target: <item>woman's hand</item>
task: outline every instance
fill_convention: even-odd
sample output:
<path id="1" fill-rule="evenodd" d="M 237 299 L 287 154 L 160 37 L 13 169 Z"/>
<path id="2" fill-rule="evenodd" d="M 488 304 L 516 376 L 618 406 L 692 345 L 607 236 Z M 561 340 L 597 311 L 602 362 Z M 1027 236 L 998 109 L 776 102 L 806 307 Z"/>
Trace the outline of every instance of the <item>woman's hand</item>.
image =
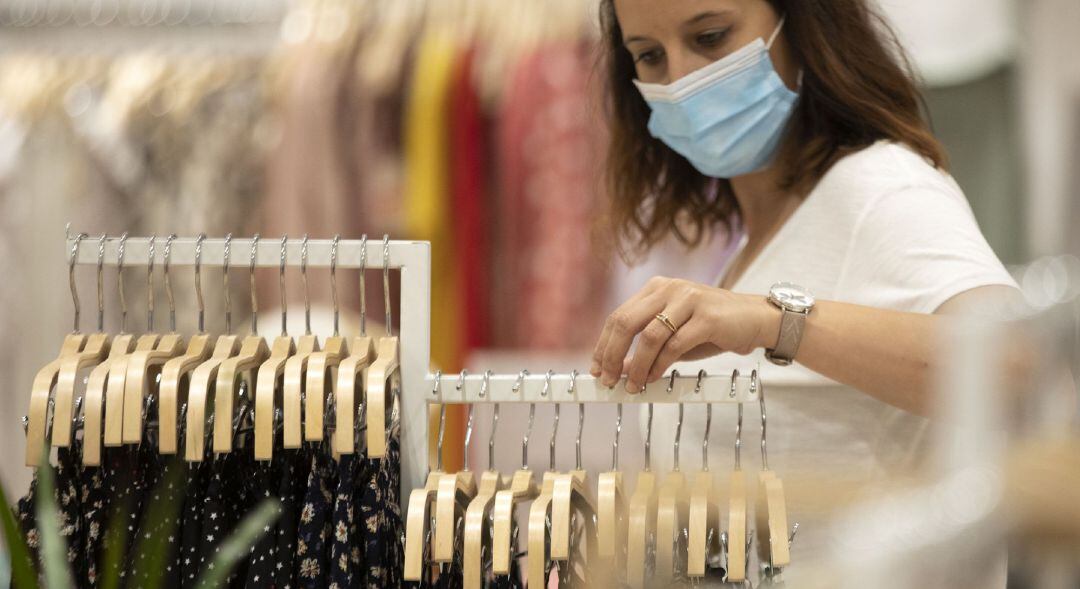
<path id="1" fill-rule="evenodd" d="M 628 375 L 626 386 L 627 392 L 639 392 L 645 384 L 658 381 L 675 361 L 702 359 L 725 351 L 745 355 L 760 347 L 772 347 L 778 335 L 781 312 L 762 296 L 737 294 L 729 291 L 679 279 L 655 277 L 642 289 L 612 313 L 606 321 L 594 351 L 591 372 L 605 386 L 612 387 L 624 373 Z M 662 312 L 678 329 L 674 332 L 655 316 Z M 627 362 L 626 357 L 635 336 L 639 339 L 633 358 Z"/>

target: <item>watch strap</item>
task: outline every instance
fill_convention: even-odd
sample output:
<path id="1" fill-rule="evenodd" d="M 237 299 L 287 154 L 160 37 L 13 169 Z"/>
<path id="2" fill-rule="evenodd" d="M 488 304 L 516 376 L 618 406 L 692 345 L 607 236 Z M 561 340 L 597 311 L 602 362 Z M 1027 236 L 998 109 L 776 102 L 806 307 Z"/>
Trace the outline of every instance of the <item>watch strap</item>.
<path id="1" fill-rule="evenodd" d="M 792 364 L 801 342 L 806 320 L 806 313 L 800 313 L 782 308 L 782 314 L 778 339 L 775 348 L 767 349 L 765 353 L 767 359 L 776 364 L 784 366 Z"/>

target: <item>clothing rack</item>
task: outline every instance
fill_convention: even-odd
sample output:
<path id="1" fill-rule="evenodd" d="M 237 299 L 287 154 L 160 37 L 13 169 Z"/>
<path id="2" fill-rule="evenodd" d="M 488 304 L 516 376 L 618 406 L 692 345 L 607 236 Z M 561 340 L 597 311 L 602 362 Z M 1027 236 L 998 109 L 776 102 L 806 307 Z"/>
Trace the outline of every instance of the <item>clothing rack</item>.
<path id="1" fill-rule="evenodd" d="M 610 389 L 590 375 L 544 373 L 439 375 L 430 373 L 431 313 L 431 247 L 429 242 L 390 240 L 385 250 L 383 240 L 338 240 L 335 266 L 341 269 L 396 270 L 400 271 L 400 338 L 401 408 L 403 416 L 427 415 L 427 405 L 433 403 L 753 403 L 760 398 L 751 370 L 713 375 L 704 373 L 670 376 L 646 386 L 642 394 L 626 394 L 622 380 Z M 252 256 L 252 238 L 231 238 L 228 265 L 236 270 L 251 268 L 300 267 L 303 243 L 299 238 L 286 243 L 283 261 L 281 240 L 267 237 L 260 238 Z M 403 418 L 401 426 L 403 497 L 412 489 L 423 486 L 427 472 L 428 442 L 427 419 L 413 423 Z M 69 230 L 66 235 L 65 253 L 75 265 L 99 265 L 100 238 L 78 237 Z M 150 266 L 151 237 L 127 237 L 124 241 L 123 264 L 125 268 Z M 195 266 L 198 238 L 178 237 L 170 241 L 169 266 Z M 333 240 L 307 240 L 306 267 L 331 268 Z M 225 238 L 208 238 L 201 240 L 200 267 L 220 267 L 225 264 Z M 100 264 L 118 266 L 120 236 L 106 237 Z M 164 264 L 165 236 L 154 238 L 154 265 Z"/>

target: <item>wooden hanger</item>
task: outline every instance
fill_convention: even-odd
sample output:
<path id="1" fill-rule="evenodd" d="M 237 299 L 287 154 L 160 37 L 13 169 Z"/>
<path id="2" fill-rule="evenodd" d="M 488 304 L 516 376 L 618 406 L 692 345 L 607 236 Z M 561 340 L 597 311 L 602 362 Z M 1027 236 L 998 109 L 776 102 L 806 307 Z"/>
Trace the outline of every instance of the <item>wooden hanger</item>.
<path id="1" fill-rule="evenodd" d="M 105 447 L 117 447 L 123 445 L 123 423 L 128 363 L 134 353 L 153 350 L 158 344 L 159 336 L 153 333 L 147 333 L 138 337 L 131 353 L 117 356 L 111 361 L 105 393 L 105 419 L 103 437 Z M 123 260 L 127 236 L 125 232 L 120 237 L 117 254 L 118 263 L 117 276 L 121 314 L 121 333 L 126 332 L 127 312 L 123 278 Z"/>
<path id="2" fill-rule="evenodd" d="M 767 421 L 764 386 L 760 382 L 756 369 L 751 372 L 751 394 L 758 392 L 761 420 L 761 443 L 762 469 L 759 473 L 755 512 L 755 521 L 758 538 L 757 545 L 759 560 L 763 563 L 768 563 L 771 570 L 778 570 L 790 565 L 790 552 L 786 503 L 782 480 L 768 466 L 766 441 Z"/>
<path id="3" fill-rule="evenodd" d="M 48 363 L 38 371 L 33 382 L 27 418 L 25 460 L 26 466 L 33 467 L 38 466 L 46 443 L 51 394 L 56 383 L 62 363 L 67 358 L 82 351 L 87 339 L 86 335 L 79 333 L 79 324 L 80 310 L 74 280 L 74 268 L 79 245 L 86 235 L 81 233 L 76 236 L 69 262 L 69 274 L 75 311 L 75 331 L 65 337 L 56 359 Z"/>
<path id="4" fill-rule="evenodd" d="M 97 332 L 87 336 L 86 341 L 81 351 L 69 355 L 61 361 L 56 383 L 52 430 L 52 446 L 65 447 L 70 446 L 74 421 L 73 411 L 75 400 L 75 389 L 79 374 L 84 368 L 102 363 L 109 351 L 111 337 L 104 332 L 103 268 L 105 246 L 107 235 L 102 235 L 99 242 L 97 273 L 98 315 Z M 72 256 L 77 257 L 78 244 L 82 241 L 77 237 Z M 73 263 L 70 278 L 74 289 Z"/>
<path id="5" fill-rule="evenodd" d="M 389 284 L 390 248 L 388 236 L 384 236 L 383 247 L 383 286 L 387 336 L 380 338 L 376 347 L 377 357 L 368 370 L 365 381 L 365 402 L 367 406 L 367 440 L 369 457 L 380 458 L 384 456 L 388 438 L 386 432 L 387 387 L 394 391 L 400 388 L 400 374 L 399 341 L 397 337 L 392 335 L 392 323 Z"/>
<path id="6" fill-rule="evenodd" d="M 718 512 L 714 504 L 714 479 L 709 469 L 708 456 L 708 448 L 712 417 L 712 404 L 706 404 L 706 424 L 702 447 L 702 468 L 694 477 L 694 481 L 690 494 L 687 530 L 687 576 L 691 578 L 703 578 L 706 573 L 710 537 L 708 532 L 719 528 L 714 525 Z M 700 393 L 702 380 L 706 375 L 706 370 L 699 370 L 695 393 Z"/>
<path id="7" fill-rule="evenodd" d="M 228 279 L 231 256 L 231 244 L 232 236 L 230 232 L 225 238 L 222 269 L 223 291 L 225 306 L 225 335 L 219 336 L 215 344 L 213 354 L 210 358 L 197 366 L 190 377 L 188 396 L 188 407 L 185 426 L 185 460 L 192 462 L 201 462 L 205 455 L 205 431 L 207 423 L 207 404 L 214 390 L 219 369 L 224 362 L 236 354 L 239 346 L 238 337 L 232 334 L 232 322 L 231 299 Z"/>
<path id="8" fill-rule="evenodd" d="M 313 353 L 308 360 L 306 371 L 306 383 L 303 400 L 287 394 L 284 405 L 283 447 L 288 448 L 298 448 L 301 444 L 301 422 L 303 425 L 303 438 L 309 441 L 322 441 L 324 437 L 324 419 L 325 403 L 328 395 L 332 394 L 341 361 L 349 355 L 346 339 L 340 336 L 339 325 L 339 311 L 336 273 L 337 255 L 340 236 L 335 234 L 331 247 L 330 276 L 333 307 L 333 335 L 325 340 L 323 350 Z M 301 416 L 301 404 L 303 404 L 303 416 Z M 360 319 L 364 325 L 363 312 Z"/>
<path id="9" fill-rule="evenodd" d="M 540 492 L 535 498 L 530 506 L 527 533 L 527 550 L 528 558 L 526 575 L 528 587 L 545 587 L 551 560 L 551 556 L 549 548 L 549 537 L 548 522 L 551 517 L 551 506 L 556 481 L 567 476 L 558 474 L 553 468 L 543 474 Z"/>
<path id="10" fill-rule="evenodd" d="M 111 344 L 109 355 L 106 360 L 94 368 L 89 375 L 84 396 L 84 407 L 83 452 L 82 457 L 84 466 L 99 466 L 101 462 L 101 448 L 103 440 L 103 419 L 105 407 L 106 385 L 115 360 L 121 357 L 125 357 L 133 350 L 134 338 L 132 334 L 121 333 L 114 337 Z"/>
<path id="11" fill-rule="evenodd" d="M 638 475 L 635 490 L 630 500 L 627 512 L 627 579 L 630 586 L 639 589 L 645 587 L 646 579 L 648 541 L 656 518 L 656 476 L 651 470 L 651 439 L 653 407 L 650 403 L 647 409 L 647 424 L 645 442 L 645 467 Z"/>
<path id="12" fill-rule="evenodd" d="M 488 444 L 488 468 L 481 476 L 478 491 L 466 510 L 464 532 L 463 589 L 482 589 L 483 569 L 483 546 L 485 531 L 489 531 L 486 526 L 496 493 L 502 489 L 502 478 L 494 466 L 494 443 L 499 417 L 499 405 L 495 404 L 493 409 L 492 424 Z M 484 376 L 483 391 L 487 390 L 492 371 L 488 370 Z"/>
<path id="13" fill-rule="evenodd" d="M 587 472 L 582 468 L 580 446 L 584 420 L 584 405 L 579 405 L 578 433 L 575 445 L 576 451 L 576 467 L 558 479 L 554 484 L 552 506 L 551 559 L 559 561 L 567 562 L 570 558 L 571 514 L 576 510 L 588 522 L 592 522 L 596 517 L 597 512 L 596 503 L 588 489 Z M 577 370 L 571 373 L 570 395 L 576 382 Z M 551 448 L 552 461 L 554 458 L 554 436 Z M 589 548 L 595 553 L 595 543 L 590 543 Z M 620 413 L 618 427 L 621 428 L 621 404 L 619 408 Z M 549 379 L 552 373 L 548 371 Z M 617 444 L 615 454 L 617 457 Z"/>
<path id="14" fill-rule="evenodd" d="M 620 570 L 620 539 L 626 537 L 626 508 L 623 487 L 623 476 L 618 467 L 619 447 L 619 439 L 621 432 L 623 405 L 619 403 L 618 408 L 611 471 L 599 474 L 597 482 L 597 551 L 598 557 L 616 570 Z M 577 454 L 580 462 L 580 446 Z"/>
<path id="15" fill-rule="evenodd" d="M 175 304 L 168 273 L 171 244 L 176 235 L 171 235 L 167 238 L 164 255 L 164 270 L 166 287 L 170 308 L 170 333 L 160 335 L 158 343 L 154 350 L 138 351 L 132 354 L 127 363 L 127 374 L 124 392 L 123 425 L 123 442 L 127 444 L 137 444 L 141 442 L 144 421 L 143 408 L 144 400 L 155 385 L 156 371 L 167 361 L 180 355 L 185 351 L 183 337 L 176 331 L 175 314 Z M 151 236 L 147 278 L 148 310 L 148 331 L 153 332 L 153 316 L 154 312 L 153 295 L 154 289 L 153 282 L 154 238 Z"/>
<path id="16" fill-rule="evenodd" d="M 254 454 L 256 460 L 265 461 L 272 459 L 274 442 L 274 424 L 275 408 L 281 404 L 278 393 L 284 394 L 284 373 L 287 362 L 297 350 L 296 341 L 287 334 L 287 299 L 285 289 L 285 271 L 288 237 L 284 236 L 281 242 L 279 273 L 279 284 L 282 326 L 281 335 L 274 340 L 269 357 L 259 367 L 256 380 L 254 427 Z M 309 335 L 309 341 L 315 339 Z"/>
<path id="17" fill-rule="evenodd" d="M 283 355 L 281 348 L 291 345 L 291 338 L 277 338 L 274 343 L 274 350 L 270 351 L 265 339 L 257 334 L 257 304 L 254 271 L 260 234 L 256 234 L 252 239 L 252 245 L 249 268 L 249 278 L 251 286 L 252 326 L 251 334 L 243 339 L 239 354 L 224 360 L 217 371 L 214 399 L 214 411 L 215 417 L 213 437 L 213 451 L 218 454 L 231 452 L 234 435 L 235 408 L 237 404 L 240 382 L 245 372 L 250 378 L 254 375 L 248 391 L 256 389 L 258 385 L 256 369 L 272 354 Z"/>
<path id="18" fill-rule="evenodd" d="M 421 581 L 423 576 L 425 549 L 429 547 L 429 535 L 430 509 L 437 496 L 439 482 L 443 473 L 440 458 L 435 470 L 429 472 L 425 486 L 420 489 L 414 489 L 410 494 L 405 521 L 406 532 L 403 579 L 407 581 Z M 445 412 L 440 414 L 439 437 L 443 436 L 445 424 Z M 435 374 L 435 390 L 436 394 L 441 384 L 441 370 Z"/>
<path id="19" fill-rule="evenodd" d="M 555 462 L 557 434 L 560 420 L 561 405 L 555 403 L 552 432 L 549 442 L 549 468 L 543 475 L 540 492 L 530 505 L 527 529 L 527 552 L 528 556 L 526 576 L 528 586 L 543 587 L 547 585 L 550 564 L 554 557 L 555 522 L 556 518 L 553 508 L 556 483 L 566 483 L 573 479 L 571 475 L 559 473 L 556 469 Z M 548 370 L 545 376 L 544 389 L 540 396 L 546 397 L 550 389 L 553 370 Z M 565 500 L 569 501 L 568 495 Z"/>
<path id="20" fill-rule="evenodd" d="M 534 499 L 539 491 L 527 461 L 529 440 L 535 415 L 535 404 L 530 404 L 528 426 L 522 440 L 522 464 L 520 469 L 514 473 L 508 487 L 496 493 L 493 510 L 493 537 L 492 541 L 493 571 L 495 575 L 506 575 L 510 573 L 511 551 L 513 543 L 511 536 L 516 503 Z M 516 393 L 524 384 L 524 379 L 528 374 L 528 370 L 522 370 L 513 389 Z"/>
<path id="21" fill-rule="evenodd" d="M 668 474 L 660 488 L 657 503 L 657 525 L 656 564 L 655 573 L 660 582 L 671 581 L 675 572 L 675 561 L 677 557 L 678 537 L 682 531 L 684 492 L 686 481 L 684 474 L 680 471 L 679 450 L 684 410 L 684 406 L 680 402 L 674 449 L 674 467 L 672 472 Z"/>
<path id="22" fill-rule="evenodd" d="M 166 455 L 176 454 L 178 450 L 178 431 L 179 405 L 187 403 L 186 395 L 192 372 L 201 364 L 209 358 L 213 349 L 210 335 L 205 332 L 205 308 L 201 284 L 201 261 L 202 243 L 206 238 L 205 234 L 201 234 L 196 238 L 195 257 L 195 288 L 198 307 L 198 333 L 190 338 L 186 352 L 181 356 L 168 360 L 162 368 L 158 397 L 159 453 Z"/>
<path id="23" fill-rule="evenodd" d="M 307 255 L 308 235 L 304 234 L 302 242 L 301 255 L 301 272 L 304 288 L 305 310 L 305 334 L 297 338 L 295 354 L 287 360 L 284 370 L 284 383 L 282 392 L 283 448 L 297 448 L 301 445 L 302 401 L 305 391 L 305 374 L 312 356 L 319 351 L 318 338 L 311 334 L 311 311 L 307 275 Z M 332 263 L 336 263 L 336 242 L 331 252 L 335 258 Z M 336 313 L 336 292 L 335 294 L 335 315 Z"/>
<path id="24" fill-rule="evenodd" d="M 472 433 L 472 406 L 469 405 L 464 450 L 464 467 L 460 472 L 445 474 L 440 478 L 436 501 L 435 532 L 435 547 L 433 553 L 433 560 L 438 563 L 452 563 L 455 549 L 459 547 L 456 535 L 458 521 L 462 519 L 469 504 L 477 493 L 476 480 L 470 468 L 470 445 Z M 463 388 L 467 371 L 462 370 L 457 387 L 459 391 Z M 438 443 L 439 460 L 442 461 L 442 437 Z M 445 414 L 445 403 L 441 411 Z"/>
<path id="25" fill-rule="evenodd" d="M 336 385 L 333 391 L 335 407 L 335 430 L 333 442 L 334 452 L 338 454 L 350 454 L 354 452 L 356 439 L 355 432 L 358 407 L 365 401 L 365 392 L 362 388 L 365 384 L 364 373 L 375 359 L 375 340 L 366 334 L 366 283 L 365 279 L 366 267 L 367 238 L 366 234 L 361 237 L 360 290 L 360 335 L 355 337 L 348 348 L 352 351 L 349 356 L 339 362 Z M 309 419 L 307 431 L 310 440 L 314 425 L 310 420 L 314 416 L 310 395 L 308 413 Z M 320 428 L 319 436 L 323 435 Z"/>
<path id="26" fill-rule="evenodd" d="M 747 509 L 747 493 L 745 475 L 741 468 L 741 440 L 743 409 L 742 403 L 739 403 L 735 447 L 735 466 L 730 478 L 729 487 L 728 527 L 727 536 L 727 574 L 726 581 L 731 582 L 744 582 L 747 577 L 746 563 L 748 514 Z M 738 375 L 737 369 L 733 374 L 732 378 L 733 384 Z"/>

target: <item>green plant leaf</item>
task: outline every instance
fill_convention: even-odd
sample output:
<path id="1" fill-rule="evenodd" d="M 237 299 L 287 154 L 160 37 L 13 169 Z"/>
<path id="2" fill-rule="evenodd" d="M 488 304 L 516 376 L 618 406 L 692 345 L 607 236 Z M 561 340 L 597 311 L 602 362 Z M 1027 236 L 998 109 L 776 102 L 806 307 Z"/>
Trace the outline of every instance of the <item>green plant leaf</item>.
<path id="1" fill-rule="evenodd" d="M 5 546 L 7 547 L 11 565 L 11 586 L 20 589 L 37 589 L 39 586 L 31 555 L 21 530 L 15 520 L 9 502 L 1 484 L 0 487 L 0 524 L 2 524 Z"/>
<path id="2" fill-rule="evenodd" d="M 54 474 L 46 447 L 38 471 L 38 486 L 39 494 L 36 503 L 36 525 L 40 539 L 41 551 L 45 582 L 47 587 L 73 587 L 74 584 L 67 560 L 67 543 L 60 534 L 58 526 L 59 512 L 53 500 L 55 487 Z"/>
<path id="3" fill-rule="evenodd" d="M 183 493 L 180 489 L 185 473 L 185 464 L 179 458 L 175 458 L 166 466 L 164 475 L 151 494 L 151 501 L 139 526 L 139 532 L 144 535 L 138 539 L 136 554 L 146 555 L 136 563 L 132 578 L 138 580 L 140 589 L 156 589 L 160 587 L 165 570 L 166 559 L 175 542 L 174 536 L 176 531 Z"/>
<path id="4" fill-rule="evenodd" d="M 282 511 L 280 502 L 275 499 L 268 499 L 263 501 L 240 522 L 232 533 L 223 541 L 217 554 L 213 560 L 200 574 L 196 587 L 203 588 L 213 588 L 220 587 L 236 563 L 250 554 L 251 549 L 266 531 L 267 527 L 276 521 Z"/>
<path id="5" fill-rule="evenodd" d="M 127 528 L 126 524 L 131 510 L 131 500 L 127 500 L 113 508 L 104 537 L 105 549 L 99 569 L 99 586 L 103 589 L 118 589 L 120 585 L 120 573 L 127 544 Z"/>

